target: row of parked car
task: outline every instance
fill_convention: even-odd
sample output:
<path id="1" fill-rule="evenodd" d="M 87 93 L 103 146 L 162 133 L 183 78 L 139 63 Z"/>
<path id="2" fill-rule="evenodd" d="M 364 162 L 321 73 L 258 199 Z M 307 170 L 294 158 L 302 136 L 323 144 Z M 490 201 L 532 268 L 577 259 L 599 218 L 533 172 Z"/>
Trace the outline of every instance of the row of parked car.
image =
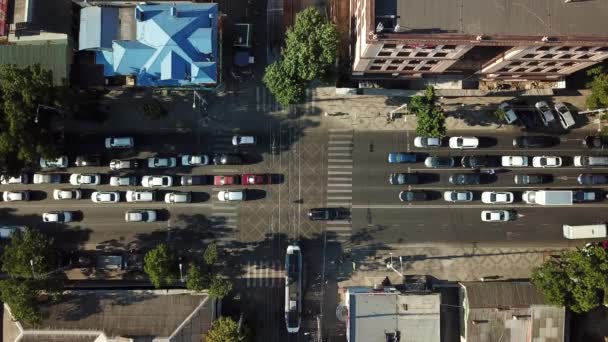
<path id="1" fill-rule="evenodd" d="M 544 126 L 549 126 L 549 124 L 557 120 L 564 129 L 568 129 L 575 125 L 576 123 L 572 114 L 566 105 L 560 102 L 554 104 L 553 109 L 552 109 L 546 101 L 540 101 L 535 104 L 536 111 L 539 115 L 540 119 Z M 505 114 L 505 121 L 510 124 L 518 120 L 518 116 L 512 106 L 508 102 L 504 102 L 499 105 L 499 107 Z M 554 108 L 555 112 L 553 112 Z"/>
<path id="2" fill-rule="evenodd" d="M 517 174 L 513 176 L 514 183 L 517 185 L 526 185 L 551 183 L 554 179 L 552 175 L 546 174 Z M 476 185 L 481 184 L 483 174 L 479 172 L 472 173 L 458 173 L 450 175 L 448 179 L 449 183 L 456 185 Z M 411 185 L 420 184 L 422 181 L 421 176 L 417 173 L 391 173 L 389 176 L 389 183 L 395 185 Z M 578 175 L 576 178 L 580 185 L 593 185 L 608 184 L 608 174 L 604 173 L 590 174 L 592 173 L 584 173 Z"/>

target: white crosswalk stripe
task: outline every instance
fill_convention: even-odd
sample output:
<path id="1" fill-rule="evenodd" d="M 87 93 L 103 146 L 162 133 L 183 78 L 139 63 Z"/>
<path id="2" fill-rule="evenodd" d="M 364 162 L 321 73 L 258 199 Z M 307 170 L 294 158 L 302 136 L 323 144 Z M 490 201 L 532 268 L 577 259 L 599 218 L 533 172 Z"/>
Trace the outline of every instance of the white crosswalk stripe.
<path id="1" fill-rule="evenodd" d="M 330 129 L 327 157 L 327 192 L 326 203 L 327 207 L 337 207 L 352 208 L 352 178 L 353 158 L 352 153 L 354 145 L 353 131 L 349 129 Z M 327 222 L 326 231 L 332 234 L 329 238 L 336 238 L 341 241 L 348 241 L 351 235 L 352 227 L 350 221 L 332 221 Z"/>
<path id="2" fill-rule="evenodd" d="M 244 272 L 241 278 L 247 288 L 264 287 L 279 287 L 283 286 L 285 274 L 284 267 L 280 261 L 276 260 L 271 261 L 265 260 L 259 261 L 248 261 L 244 268 Z"/>
<path id="3" fill-rule="evenodd" d="M 238 204 L 226 202 L 220 202 L 217 198 L 218 191 L 224 190 L 220 188 L 212 188 L 211 194 L 212 208 L 212 213 L 210 219 L 212 228 L 215 228 L 222 232 L 222 236 L 216 239 L 219 244 L 226 244 L 235 240 L 234 233 L 226 230 L 232 230 L 236 231 L 238 229 L 239 221 L 238 213 L 239 209 Z M 222 170 L 222 173 L 227 173 L 226 170 Z"/>

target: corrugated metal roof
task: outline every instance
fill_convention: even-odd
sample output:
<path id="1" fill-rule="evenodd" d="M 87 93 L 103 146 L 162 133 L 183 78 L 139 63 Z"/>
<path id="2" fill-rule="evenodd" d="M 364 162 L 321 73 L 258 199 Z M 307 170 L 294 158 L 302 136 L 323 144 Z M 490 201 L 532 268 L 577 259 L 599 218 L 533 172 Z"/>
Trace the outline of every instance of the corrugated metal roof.
<path id="1" fill-rule="evenodd" d="M 118 29 L 119 25 L 118 18 L 118 8 L 114 7 L 102 7 L 90 6 L 82 9 L 80 19 L 79 44 L 79 50 L 92 49 L 110 49 L 112 46 L 112 41 L 118 38 Z"/>
<path id="2" fill-rule="evenodd" d="M 543 297 L 534 287 L 531 283 L 527 282 L 463 282 L 462 284 L 466 287 L 466 291 L 468 300 L 468 307 L 472 309 L 477 308 L 491 308 L 514 307 L 527 307 L 536 304 L 545 304 Z"/>
<path id="3" fill-rule="evenodd" d="M 58 85 L 67 84 L 69 71 L 68 66 L 71 60 L 71 49 L 67 40 L 60 41 L 56 40 L 40 44 L 22 44 L 0 45 L 0 64 L 14 64 L 20 67 L 24 67 L 39 63 L 43 69 L 52 71 L 53 77 L 53 84 Z"/>

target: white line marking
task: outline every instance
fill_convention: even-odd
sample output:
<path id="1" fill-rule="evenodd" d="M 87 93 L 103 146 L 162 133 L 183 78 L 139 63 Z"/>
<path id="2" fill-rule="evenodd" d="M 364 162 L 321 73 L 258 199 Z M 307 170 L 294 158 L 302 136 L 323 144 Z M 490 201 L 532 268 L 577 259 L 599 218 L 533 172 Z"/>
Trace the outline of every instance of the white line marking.
<path id="1" fill-rule="evenodd" d="M 345 153 L 331 152 L 327 154 L 329 155 L 327 156 L 331 157 L 346 156 L 351 157 L 352 155 L 352 153 Z"/>
<path id="2" fill-rule="evenodd" d="M 352 139 L 353 137 L 353 135 L 351 134 L 344 134 L 334 133 L 330 133 L 329 135 L 330 139 L 332 139 L 337 138 L 335 139 L 345 138 Z"/>
<path id="3" fill-rule="evenodd" d="M 352 184 L 348 184 L 334 183 L 328 183 L 327 186 L 330 187 L 352 187 Z"/>
<path id="4" fill-rule="evenodd" d="M 351 159 L 328 159 L 328 162 L 331 163 L 351 163 L 354 161 Z"/>
<path id="5" fill-rule="evenodd" d="M 352 151 L 353 147 L 351 146 L 329 146 L 328 149 L 330 151 Z"/>
<path id="6" fill-rule="evenodd" d="M 352 189 L 328 189 L 327 192 L 330 193 L 352 193 Z"/>
<path id="7" fill-rule="evenodd" d="M 332 145 L 351 145 L 354 143 L 351 141 L 342 141 L 332 140 L 334 141 L 329 141 L 329 144 Z"/>
<path id="8" fill-rule="evenodd" d="M 351 165 L 328 165 L 328 168 L 335 169 L 351 169 L 354 167 Z"/>
<path id="9" fill-rule="evenodd" d="M 328 175 L 352 175 L 352 171 L 338 171 L 328 170 Z"/>
<path id="10" fill-rule="evenodd" d="M 334 220 L 336 221 L 331 221 L 327 224 L 330 225 L 335 225 L 333 224 L 342 225 L 350 225 L 351 223 L 350 221 L 346 220 Z"/>
<path id="11" fill-rule="evenodd" d="M 330 231 L 351 231 L 352 229 L 352 227 L 327 227 L 327 230 Z"/>
<path id="12" fill-rule="evenodd" d="M 451 209 L 449 208 L 458 209 L 487 209 L 491 208 L 496 209 L 500 209 L 501 205 L 476 205 L 478 204 L 465 205 L 445 204 L 447 205 L 413 205 L 409 206 L 403 205 L 353 205 L 352 209 Z M 560 206 L 540 206 L 521 204 L 514 204 L 512 203 L 507 205 L 511 208 L 515 207 L 518 208 L 538 208 L 536 209 L 546 208 L 608 208 L 608 204 L 588 204 L 582 205 Z"/>
<path id="13" fill-rule="evenodd" d="M 327 199 L 330 200 L 352 200 L 352 197 L 350 196 L 328 196 Z"/>
<path id="14" fill-rule="evenodd" d="M 328 181 L 348 181 L 352 182 L 352 177 L 328 177 Z"/>
<path id="15" fill-rule="evenodd" d="M 332 206 L 349 206 L 353 203 L 351 202 L 336 202 L 328 201 L 326 204 L 326 205 L 331 207 Z"/>
<path id="16" fill-rule="evenodd" d="M 351 132 L 354 130 L 350 129 L 336 128 L 332 128 L 328 130 L 331 132 Z"/>

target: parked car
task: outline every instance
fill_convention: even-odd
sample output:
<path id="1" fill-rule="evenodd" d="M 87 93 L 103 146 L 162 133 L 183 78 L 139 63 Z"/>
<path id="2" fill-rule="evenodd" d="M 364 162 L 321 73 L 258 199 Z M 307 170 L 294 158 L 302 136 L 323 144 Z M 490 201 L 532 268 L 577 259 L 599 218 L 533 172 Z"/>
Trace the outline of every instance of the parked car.
<path id="1" fill-rule="evenodd" d="M 477 137 L 466 137 L 460 136 L 458 137 L 451 137 L 449 140 L 449 147 L 453 149 L 474 149 L 478 147 L 479 143 L 479 141 Z"/>
<path id="2" fill-rule="evenodd" d="M 136 191 L 130 190 L 126 192 L 126 201 L 129 202 L 151 202 L 155 200 L 155 192 L 153 191 Z"/>
<path id="3" fill-rule="evenodd" d="M 481 180 L 481 175 L 478 173 L 457 173 L 459 174 L 454 174 L 449 177 L 449 181 L 451 184 L 458 185 L 473 185 L 480 184 Z"/>
<path id="4" fill-rule="evenodd" d="M 37 173 L 33 175 L 33 183 L 36 184 L 44 184 L 57 183 L 61 183 L 61 175 L 57 174 L 47 174 Z"/>
<path id="5" fill-rule="evenodd" d="M 134 159 L 114 159 L 110 161 L 110 169 L 116 171 L 116 170 L 129 169 L 133 169 L 138 167 L 138 161 Z"/>
<path id="6" fill-rule="evenodd" d="M 134 139 L 131 137 L 109 137 L 105 139 L 105 147 L 108 149 L 124 149 L 133 148 L 134 146 Z"/>
<path id="7" fill-rule="evenodd" d="M 555 146 L 559 144 L 559 138 L 550 136 L 520 136 L 513 139 L 513 146 L 519 148 L 544 148 L 551 147 Z"/>
<path id="8" fill-rule="evenodd" d="M 224 153 L 222 154 L 216 154 L 213 159 L 213 163 L 216 165 L 239 165 L 243 163 L 243 159 L 242 158 L 239 154 L 234 154 Z"/>
<path id="9" fill-rule="evenodd" d="M 553 180 L 553 176 L 552 175 L 542 174 L 517 174 L 514 176 L 514 180 L 515 184 L 520 185 L 541 184 L 545 183 L 549 183 Z"/>
<path id="10" fill-rule="evenodd" d="M 66 200 L 71 199 L 76 200 L 81 199 L 82 194 L 80 190 L 78 189 L 54 189 L 53 194 L 53 198 L 56 200 Z"/>
<path id="11" fill-rule="evenodd" d="M 514 199 L 514 194 L 511 192 L 500 192 L 490 191 L 486 191 L 482 193 L 481 199 L 483 203 L 490 204 L 505 204 L 512 203 Z"/>
<path id="12" fill-rule="evenodd" d="M 450 157 L 445 157 L 433 156 L 431 157 L 427 157 L 424 162 L 425 166 L 428 168 L 450 168 L 454 166 L 455 164 L 454 158 Z"/>
<path id="13" fill-rule="evenodd" d="M 526 156 L 502 156 L 501 161 L 501 165 L 504 167 L 526 167 L 529 165 L 528 162 L 528 157 Z"/>
<path id="14" fill-rule="evenodd" d="M 3 194 L 3 199 L 5 202 L 20 201 L 28 201 L 30 197 L 29 195 L 29 191 L 25 190 L 23 191 L 4 191 Z"/>
<path id="15" fill-rule="evenodd" d="M 567 129 L 575 125 L 575 121 L 572 115 L 572 114 L 564 103 L 558 102 L 559 103 L 555 103 L 554 107 L 557 113 L 558 120 L 564 129 Z"/>
<path id="16" fill-rule="evenodd" d="M 191 201 L 191 193 L 189 192 L 172 192 L 166 194 L 164 199 L 166 204 L 167 203 L 173 203 L 171 204 L 180 203 L 190 203 Z"/>
<path id="17" fill-rule="evenodd" d="M 389 176 L 389 183 L 394 185 L 413 184 L 418 184 L 419 180 L 418 174 L 414 173 L 391 173 Z"/>
<path id="18" fill-rule="evenodd" d="M 422 191 L 401 191 L 398 196 L 400 201 L 404 202 L 425 201 L 427 199 L 427 195 L 426 192 Z"/>
<path id="19" fill-rule="evenodd" d="M 173 183 L 172 182 L 172 177 L 167 175 L 147 175 L 142 177 L 142 181 L 141 183 L 143 187 L 171 187 Z"/>
<path id="20" fill-rule="evenodd" d="M 485 155 L 487 156 L 463 156 L 461 160 L 462 167 L 469 168 L 495 167 L 501 166 L 501 162 L 499 157 L 495 156 L 491 156 Z"/>
<path id="21" fill-rule="evenodd" d="M 175 157 L 150 157 L 152 158 L 148 158 L 148 167 L 151 168 L 171 168 L 176 167 L 177 163 Z"/>
<path id="22" fill-rule="evenodd" d="M 125 221 L 128 222 L 155 222 L 157 219 L 157 214 L 156 210 L 144 210 L 140 209 L 138 210 L 131 210 L 126 212 L 125 215 Z"/>
<path id="23" fill-rule="evenodd" d="M 71 175 L 70 176 L 70 184 L 75 185 L 98 185 L 100 184 L 100 180 L 101 178 L 99 174 L 73 174 Z"/>
<path id="24" fill-rule="evenodd" d="M 415 137 L 414 142 L 414 146 L 418 148 L 434 148 L 441 147 L 441 138 L 437 137 Z"/>
<path id="25" fill-rule="evenodd" d="M 243 145 L 253 145 L 257 143 L 257 138 L 254 136 L 244 136 L 236 135 L 232 137 L 232 145 L 236 146 Z"/>
<path id="26" fill-rule="evenodd" d="M 542 168 L 549 168 L 560 167 L 562 164 L 562 159 L 561 157 L 553 156 L 534 156 L 533 159 L 532 163 L 533 167 Z"/>
<path id="27" fill-rule="evenodd" d="M 134 186 L 138 185 L 137 178 L 136 176 L 132 175 L 128 175 L 126 176 L 114 176 L 110 177 L 110 186 Z"/>
<path id="28" fill-rule="evenodd" d="M 28 175 L 24 173 L 14 177 L 11 177 L 7 175 L 0 175 L 0 183 L 4 185 L 11 184 L 27 184 L 29 180 Z"/>
<path id="29" fill-rule="evenodd" d="M 601 149 L 608 148 L 608 139 L 605 138 L 601 136 L 586 136 L 583 140 L 583 145 L 587 147 L 588 148 L 596 148 Z"/>
<path id="30" fill-rule="evenodd" d="M 225 185 L 236 185 L 240 184 L 240 180 L 239 176 L 227 175 L 226 176 L 220 175 L 216 175 L 218 176 L 214 176 L 214 185 L 222 186 Z"/>
<path id="31" fill-rule="evenodd" d="M 73 216 L 72 212 L 66 211 L 54 211 L 50 212 L 46 212 L 42 214 L 42 218 L 43 222 L 48 223 L 67 223 L 72 221 L 73 220 Z"/>
<path id="32" fill-rule="evenodd" d="M 589 185 L 608 184 L 608 174 L 591 174 L 587 173 L 585 174 L 580 174 L 577 178 L 578 183 L 582 185 Z"/>
<path id="33" fill-rule="evenodd" d="M 75 161 L 75 165 L 78 167 L 85 167 L 100 166 L 101 164 L 101 160 L 100 156 L 96 155 L 92 155 L 90 156 L 78 156 Z"/>
<path id="34" fill-rule="evenodd" d="M 95 203 L 116 203 L 120 201 L 120 196 L 118 192 L 104 192 L 96 191 L 91 194 L 91 200 Z"/>
<path id="35" fill-rule="evenodd" d="M 67 168 L 68 166 L 68 160 L 67 156 L 61 156 L 55 159 L 50 159 L 40 158 L 40 166 L 42 169 L 55 168 Z"/>
<path id="36" fill-rule="evenodd" d="M 481 213 L 481 220 L 484 222 L 505 222 L 510 220 L 514 218 L 514 217 L 510 211 L 506 210 L 483 210 Z"/>
<path id="37" fill-rule="evenodd" d="M 205 185 L 212 184 L 213 180 L 211 176 L 195 176 L 185 175 L 180 177 L 180 184 L 183 186 L 201 185 Z"/>
<path id="38" fill-rule="evenodd" d="M 473 193 L 470 191 L 445 191 L 444 194 L 444 200 L 450 202 L 468 202 L 473 200 Z"/>
<path id="39" fill-rule="evenodd" d="M 348 220 L 350 217 L 350 211 L 345 208 L 313 208 L 308 211 L 308 216 L 311 221 L 321 221 L 342 220 Z"/>
<path id="40" fill-rule="evenodd" d="M 599 200 L 600 198 L 596 192 L 595 191 L 587 190 L 579 190 L 573 192 L 573 201 L 576 202 L 593 202 Z"/>
<path id="41" fill-rule="evenodd" d="M 509 103 L 505 102 L 504 102 L 499 105 L 499 107 L 505 114 L 505 121 L 509 124 L 515 122 L 518 118 L 515 112 Z"/>
<path id="42" fill-rule="evenodd" d="M 180 158 L 182 167 L 183 166 L 201 166 L 208 165 L 209 163 L 209 156 L 204 154 L 200 154 L 196 155 L 182 155 Z"/>
<path id="43" fill-rule="evenodd" d="M 412 153 L 396 152 L 392 152 L 388 154 L 388 163 L 415 163 L 416 161 L 416 154 Z"/>
<path id="44" fill-rule="evenodd" d="M 221 201 L 244 201 L 246 198 L 246 194 L 245 190 L 223 190 L 225 191 L 220 191 L 218 194 L 218 200 Z"/>
<path id="45" fill-rule="evenodd" d="M 255 185 L 270 184 L 271 182 L 270 175 L 266 174 L 243 174 L 241 178 L 243 186 L 244 185 Z"/>
<path id="46" fill-rule="evenodd" d="M 585 156 L 583 155 L 573 156 L 573 163 L 575 167 L 601 167 L 608 166 L 608 156 L 603 155 Z"/>
<path id="47" fill-rule="evenodd" d="M 550 122 L 554 121 L 554 117 L 550 107 L 548 105 L 545 101 L 540 101 L 535 104 L 536 108 L 544 125 L 547 126 Z"/>

